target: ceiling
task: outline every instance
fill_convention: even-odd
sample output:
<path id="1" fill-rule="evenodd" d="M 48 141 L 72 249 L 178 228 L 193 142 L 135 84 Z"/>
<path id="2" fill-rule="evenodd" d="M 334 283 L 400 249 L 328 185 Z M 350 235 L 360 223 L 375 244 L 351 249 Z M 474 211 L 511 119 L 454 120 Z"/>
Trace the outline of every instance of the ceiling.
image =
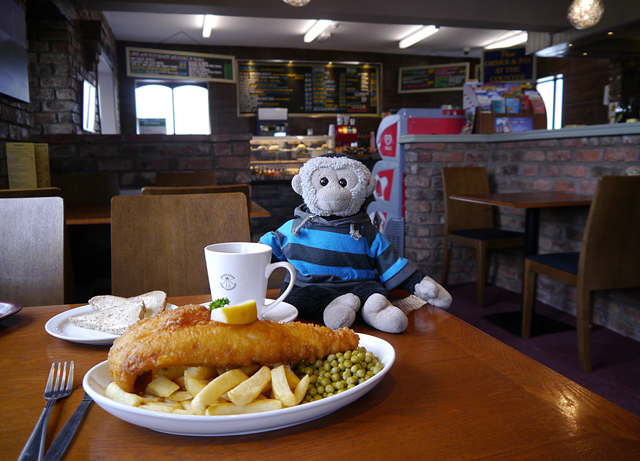
<path id="1" fill-rule="evenodd" d="M 556 45 L 554 37 L 573 39 L 577 35 L 589 35 L 590 31 L 577 31 L 571 27 L 566 17 L 569 0 L 491 0 L 439 0 L 312 0 L 305 7 L 292 7 L 279 0 L 83 0 L 85 8 L 104 12 L 117 40 L 143 42 L 154 44 L 185 44 L 310 49 L 479 58 L 483 47 L 517 30 L 525 30 L 535 34 L 537 42 L 544 44 L 531 51 L 536 51 L 542 47 Z M 402 51 L 397 42 L 421 26 L 430 24 L 440 26 L 440 32 Z M 326 39 L 304 44 L 303 35 L 317 19 L 332 19 L 334 27 Z M 608 27 L 612 21 L 627 21 L 630 12 L 638 7 L 627 5 L 623 14 L 614 11 L 621 0 L 605 0 L 605 12 L 601 24 Z M 219 18 L 210 38 L 202 37 L 202 14 L 214 14 Z"/>
<path id="2" fill-rule="evenodd" d="M 84 0 L 85 8 L 103 11 L 117 39 L 158 44 L 185 44 L 320 49 L 403 54 L 460 57 L 479 57 L 482 47 L 510 34 L 514 30 L 528 30 L 544 32 L 555 32 L 570 28 L 565 14 L 570 0 L 536 0 L 536 8 L 531 8 L 531 0 L 448 0 L 444 1 L 412 0 L 369 0 L 357 2 L 346 0 L 312 0 L 305 7 L 292 7 L 279 0 L 194 0 L 116 1 Z M 397 42 L 421 26 L 434 24 L 440 27 L 440 32 L 411 47 L 401 50 Z M 329 38 L 306 44 L 302 37 L 316 19 L 330 19 L 334 21 Z M 209 38 L 202 38 L 202 17 L 205 13 L 218 15 L 217 24 Z"/>

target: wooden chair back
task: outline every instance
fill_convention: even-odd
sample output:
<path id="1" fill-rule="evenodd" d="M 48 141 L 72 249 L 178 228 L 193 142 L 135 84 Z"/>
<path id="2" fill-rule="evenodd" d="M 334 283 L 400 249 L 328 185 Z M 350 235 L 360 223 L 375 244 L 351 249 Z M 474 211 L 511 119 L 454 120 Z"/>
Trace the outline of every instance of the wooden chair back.
<path id="1" fill-rule="evenodd" d="M 0 198 L 13 198 L 36 197 L 50 197 L 61 196 L 61 192 L 60 188 L 56 187 L 43 187 L 45 188 L 21 189 L 0 189 Z"/>
<path id="2" fill-rule="evenodd" d="M 151 186 L 141 188 L 141 195 L 165 195 L 196 194 L 219 193 L 228 193 L 239 192 L 245 194 L 247 205 L 247 209 L 250 210 L 250 187 L 246 184 L 235 184 L 231 185 L 196 186 L 176 187 L 155 187 Z"/>
<path id="3" fill-rule="evenodd" d="M 25 306 L 31 306 L 61 304 L 65 302 L 64 279 L 65 274 L 64 239 L 64 201 L 59 197 L 0 198 L 0 299 L 17 302 Z"/>
<path id="4" fill-rule="evenodd" d="M 599 179 L 587 220 L 581 248 L 578 270 L 578 284 L 592 290 L 640 287 L 640 176 L 604 176 Z"/>
<path id="5" fill-rule="evenodd" d="M 245 196 L 239 192 L 219 194 L 201 194 L 118 196 L 112 200 L 112 294 L 129 297 L 153 290 L 163 290 L 170 296 L 177 296 L 210 293 L 203 249 L 209 244 L 233 241 L 250 241 L 250 230 Z"/>
<path id="6" fill-rule="evenodd" d="M 464 229 L 494 228 L 493 207 L 489 205 L 482 205 L 448 199 L 450 195 L 463 195 L 486 194 L 490 192 L 488 177 L 485 167 L 444 167 L 443 172 L 443 184 L 445 211 L 445 234 Z"/>
<path id="7" fill-rule="evenodd" d="M 216 175 L 215 171 L 197 171 L 195 172 L 160 172 L 156 173 L 156 185 L 160 187 L 181 187 L 204 186 L 210 186 L 217 185 Z"/>
<path id="8" fill-rule="evenodd" d="M 63 197 L 67 206 L 109 204 L 112 198 L 120 193 L 119 174 L 111 173 L 98 173 L 94 174 L 51 174 L 51 185 L 61 189 Z"/>

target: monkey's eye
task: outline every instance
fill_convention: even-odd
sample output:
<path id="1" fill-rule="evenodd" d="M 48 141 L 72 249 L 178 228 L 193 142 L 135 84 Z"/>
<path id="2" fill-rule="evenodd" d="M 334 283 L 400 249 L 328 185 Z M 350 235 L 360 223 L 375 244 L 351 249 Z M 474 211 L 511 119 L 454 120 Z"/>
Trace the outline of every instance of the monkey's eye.
<path id="1" fill-rule="evenodd" d="M 329 183 L 328 179 L 326 177 L 322 177 L 320 180 L 320 185 L 324 187 L 325 186 Z"/>
<path id="2" fill-rule="evenodd" d="M 339 182 L 340 186 L 344 188 L 345 187 L 347 186 L 347 180 L 343 178 L 339 180 Z"/>

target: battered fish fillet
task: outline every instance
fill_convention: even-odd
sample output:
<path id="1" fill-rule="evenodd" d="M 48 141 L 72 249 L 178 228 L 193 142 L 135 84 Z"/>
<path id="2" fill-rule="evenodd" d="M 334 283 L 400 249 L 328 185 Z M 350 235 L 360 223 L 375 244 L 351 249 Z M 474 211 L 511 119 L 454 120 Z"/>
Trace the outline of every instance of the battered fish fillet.
<path id="1" fill-rule="evenodd" d="M 109 352 L 108 358 L 111 374 L 118 386 L 128 392 L 141 392 L 153 378 L 153 371 L 172 366 L 204 366 L 237 367 L 255 364 L 272 365 L 277 363 L 294 364 L 305 359 L 312 362 L 330 354 L 357 348 L 359 340 L 355 332 L 346 328 L 334 331 L 326 327 L 296 322 L 284 324 L 268 321 L 257 321 L 241 325 L 232 325 L 211 321 L 209 308 L 198 305 L 190 305 L 174 309 L 136 323 L 115 341 Z"/>

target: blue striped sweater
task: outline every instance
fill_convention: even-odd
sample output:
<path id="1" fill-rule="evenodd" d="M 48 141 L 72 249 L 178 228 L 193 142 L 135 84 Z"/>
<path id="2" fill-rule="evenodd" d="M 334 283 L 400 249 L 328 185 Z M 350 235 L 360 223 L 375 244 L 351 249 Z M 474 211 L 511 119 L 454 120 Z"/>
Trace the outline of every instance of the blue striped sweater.
<path id="1" fill-rule="evenodd" d="M 343 285 L 378 279 L 388 291 L 398 287 L 416 272 L 416 268 L 405 258 L 401 257 L 397 251 L 371 222 L 369 217 L 364 210 L 353 216 L 343 218 L 329 219 L 319 216 L 312 216 L 307 210 L 305 204 L 295 209 L 295 219 L 288 221 L 277 230 L 261 236 L 260 242 L 271 246 L 275 257 L 281 261 L 287 261 L 293 265 L 296 270 L 296 285 L 303 286 L 318 284 L 330 287 L 338 284 Z"/>

